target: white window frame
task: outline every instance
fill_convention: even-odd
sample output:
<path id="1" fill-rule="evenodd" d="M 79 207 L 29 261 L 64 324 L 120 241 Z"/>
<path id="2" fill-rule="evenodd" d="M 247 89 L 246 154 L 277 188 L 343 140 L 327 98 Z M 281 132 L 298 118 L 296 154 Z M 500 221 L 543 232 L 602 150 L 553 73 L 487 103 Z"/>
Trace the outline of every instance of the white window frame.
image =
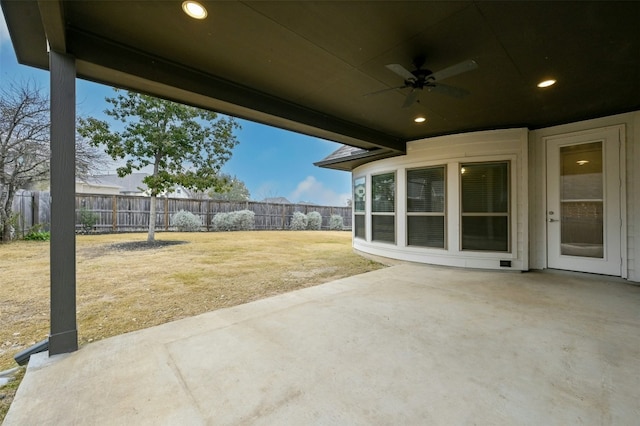
<path id="1" fill-rule="evenodd" d="M 458 232 L 459 236 L 458 245 L 460 252 L 465 252 L 509 254 L 512 253 L 513 223 L 512 211 L 513 195 L 513 163 L 511 159 L 497 160 L 485 160 L 477 161 L 474 159 L 471 161 L 465 161 L 458 163 L 458 191 L 459 227 Z M 494 212 L 478 213 L 480 212 L 467 213 L 463 212 L 462 171 L 465 165 L 497 164 L 502 163 L 507 165 L 507 194 L 508 198 L 507 203 L 507 212 Z M 462 221 L 463 217 L 507 217 L 507 250 L 481 250 L 467 249 L 463 248 L 463 236 Z"/>
<path id="2" fill-rule="evenodd" d="M 448 194 L 448 189 L 449 185 L 447 172 L 448 166 L 445 162 L 444 164 L 424 165 L 426 166 L 414 167 L 405 169 L 405 197 L 406 233 L 406 245 L 409 247 L 428 249 L 447 250 L 448 244 L 448 220 L 447 216 Z M 444 172 L 443 177 L 444 188 L 443 189 L 444 203 L 442 212 L 410 212 L 408 204 L 409 190 L 409 179 L 408 175 L 410 171 L 429 169 L 435 169 L 437 168 L 442 168 Z M 409 217 L 443 217 L 443 247 L 433 246 L 429 246 L 413 245 L 409 244 Z"/>
<path id="3" fill-rule="evenodd" d="M 353 193 L 352 197 L 353 221 L 352 219 L 353 227 L 353 238 L 357 238 L 366 241 L 367 237 L 367 222 L 366 218 L 367 202 L 367 179 L 366 175 L 361 175 L 354 178 L 352 182 L 352 189 Z M 363 193 L 364 201 L 364 206 L 362 210 L 356 210 L 356 182 L 363 179 L 364 183 L 364 195 Z M 360 236 L 356 236 L 356 217 L 363 217 L 364 227 L 364 235 Z"/>
<path id="4" fill-rule="evenodd" d="M 391 244 L 396 245 L 398 238 L 398 229 L 396 215 L 398 203 L 397 197 L 398 193 L 398 170 L 393 170 L 371 174 L 370 179 L 371 179 L 370 188 L 370 201 L 371 211 L 370 228 L 371 241 L 373 242 L 385 244 Z M 394 189 L 393 212 L 378 212 L 374 211 L 374 206 L 375 202 L 374 197 L 374 179 L 378 176 L 387 175 L 392 173 L 394 180 Z M 384 216 L 391 216 L 395 219 L 393 220 L 394 232 L 394 241 L 378 240 L 374 239 L 374 231 L 373 227 L 374 217 L 381 217 Z"/>

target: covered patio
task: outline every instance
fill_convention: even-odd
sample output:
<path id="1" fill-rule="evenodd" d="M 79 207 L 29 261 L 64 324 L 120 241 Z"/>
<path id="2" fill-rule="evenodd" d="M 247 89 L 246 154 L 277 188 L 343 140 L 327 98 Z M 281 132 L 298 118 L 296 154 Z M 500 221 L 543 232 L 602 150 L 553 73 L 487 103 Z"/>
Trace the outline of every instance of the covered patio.
<path id="1" fill-rule="evenodd" d="M 79 78 L 141 92 L 345 144 L 352 155 L 334 167 L 350 171 L 374 161 L 407 157 L 411 142 L 442 136 L 501 129 L 540 130 L 539 138 L 523 138 L 520 169 L 523 187 L 517 231 L 525 271 L 530 252 L 537 256 L 532 268 L 546 268 L 544 183 L 534 180 L 544 170 L 540 141 L 558 126 L 615 116 L 598 127 L 620 124 L 616 114 L 625 114 L 625 136 L 618 143 L 628 151 L 619 180 L 627 185 L 617 209 L 624 224 L 622 263 L 632 281 L 640 270 L 637 167 L 640 163 L 640 31 L 640 2 L 262 2 L 202 2 L 209 12 L 207 20 L 194 20 L 181 12 L 182 1 L 143 1 L 121 2 L 0 0 L 19 63 L 51 70 L 52 152 L 51 329 L 48 352 L 35 355 L 4 424 L 473 424 L 634 424 L 640 416 L 640 313 L 640 288 L 618 278 L 564 272 L 491 272 L 406 264 L 97 342 L 77 350 L 74 195 L 75 79 Z M 447 77 L 446 84 L 420 86 L 408 75 Z M 535 86 L 543 79 L 558 80 L 549 90 Z M 476 67 L 462 73 L 459 65 Z"/>
<path id="2" fill-rule="evenodd" d="M 400 263 L 389 268 L 92 343 L 73 353 L 48 357 L 45 352 L 34 356 L 4 424 L 8 426 L 30 424 L 48 425 L 71 424 L 214 424 L 219 425 L 266 424 L 487 424 L 556 425 L 579 424 L 635 424 L 640 416 L 640 334 L 640 287 L 617 278 L 566 272 L 491 272 Z"/>
<path id="3" fill-rule="evenodd" d="M 640 150 L 632 148 L 640 138 L 640 107 L 640 34 L 637 30 L 640 8 L 637 2 L 341 2 L 202 1 L 199 5 L 206 14 L 197 19 L 187 15 L 187 1 L 141 1 L 121 2 L 0 0 L 18 62 L 51 71 L 51 193 L 52 197 L 51 242 L 51 329 L 48 349 L 52 355 L 77 350 L 75 243 L 75 79 L 79 78 L 144 93 L 349 145 L 358 150 L 335 166 L 346 170 L 384 159 L 411 157 L 407 147 L 416 140 L 493 129 L 543 129 L 556 125 L 626 113 L 626 136 L 617 143 L 625 146 L 628 154 L 616 166 L 624 193 L 613 207 L 621 222 L 619 276 L 636 280 L 640 265 L 636 243 L 638 236 L 635 164 L 640 164 Z M 539 201 L 544 184 L 528 189 L 524 147 L 518 165 L 522 191 L 519 217 L 510 233 L 521 236 L 509 253 L 518 257 L 518 269 L 527 270 L 530 251 L 538 256 L 531 263 L 532 268 L 547 268 L 545 204 Z M 533 162 L 528 166 L 533 179 L 545 165 Z M 532 138 L 527 147 L 534 155 L 540 143 Z M 542 80 L 559 82 L 552 88 L 536 86 Z"/>

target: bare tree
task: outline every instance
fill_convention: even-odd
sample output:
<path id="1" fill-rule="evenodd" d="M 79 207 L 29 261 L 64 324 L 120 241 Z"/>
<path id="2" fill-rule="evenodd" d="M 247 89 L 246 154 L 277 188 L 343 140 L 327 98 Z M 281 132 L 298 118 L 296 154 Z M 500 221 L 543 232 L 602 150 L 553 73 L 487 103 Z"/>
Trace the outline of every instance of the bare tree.
<path id="1" fill-rule="evenodd" d="M 32 81 L 19 83 L 11 82 L 0 90 L 0 241 L 9 241 L 12 236 L 12 210 L 13 200 L 17 190 L 27 188 L 35 183 L 49 180 L 50 148 L 50 105 L 48 97 Z M 76 138 L 76 171 L 79 176 L 87 176 L 93 168 L 106 164 L 104 154 L 90 146 L 84 139 Z"/>
<path id="2" fill-rule="evenodd" d="M 76 160 L 75 165 L 75 170 L 76 178 L 84 181 L 91 176 L 97 173 L 102 173 L 108 166 L 109 160 L 104 151 L 92 145 L 90 141 L 76 133 L 75 148 L 75 156 Z"/>
<path id="3" fill-rule="evenodd" d="M 0 233 L 2 241 L 7 241 L 11 239 L 13 198 L 17 190 L 35 182 L 47 179 L 49 171 L 49 131 L 50 127 L 49 110 L 49 101 L 32 82 L 21 84 L 11 83 L 0 92 Z"/>

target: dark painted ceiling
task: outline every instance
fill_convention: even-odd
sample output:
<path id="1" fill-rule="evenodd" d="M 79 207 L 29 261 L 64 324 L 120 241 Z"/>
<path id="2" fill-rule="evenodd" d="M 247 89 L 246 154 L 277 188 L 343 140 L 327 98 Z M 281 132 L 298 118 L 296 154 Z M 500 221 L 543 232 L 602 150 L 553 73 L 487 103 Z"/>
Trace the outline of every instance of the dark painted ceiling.
<path id="1" fill-rule="evenodd" d="M 181 1 L 22 1 L 0 0 L 20 63 L 47 68 L 46 38 L 53 49 L 76 56 L 78 77 L 147 93 L 367 149 L 378 149 L 378 155 L 403 153 L 406 141 L 432 136 L 476 130 L 515 127 L 537 128 L 640 109 L 640 2 L 498 2 L 278 1 L 202 1 L 210 15 L 203 21 L 192 20 L 181 11 Z M 395 62 L 412 71 L 412 59 L 424 55 L 427 67 L 434 72 L 468 59 L 476 60 L 479 69 L 446 79 L 445 83 L 471 92 L 463 100 L 426 90 L 410 108 L 401 108 L 409 89 L 393 90 L 369 97 L 364 94 L 402 85 L 402 79 L 384 66 Z M 544 90 L 535 85 L 547 76 L 558 80 L 558 84 Z M 422 125 L 412 121 L 418 114 L 428 118 Z"/>

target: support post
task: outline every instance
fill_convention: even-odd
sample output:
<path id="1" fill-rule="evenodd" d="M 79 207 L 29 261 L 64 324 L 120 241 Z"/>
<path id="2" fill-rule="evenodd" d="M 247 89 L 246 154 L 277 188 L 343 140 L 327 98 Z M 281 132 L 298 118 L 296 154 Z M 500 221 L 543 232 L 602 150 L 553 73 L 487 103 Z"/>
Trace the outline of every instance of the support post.
<path id="1" fill-rule="evenodd" d="M 76 318 L 76 276 L 75 253 L 75 83 L 76 74 L 74 57 L 51 50 L 49 54 L 50 68 L 51 134 L 51 198 L 50 287 L 51 295 L 49 349 L 49 356 L 74 351 L 78 349 Z"/>

